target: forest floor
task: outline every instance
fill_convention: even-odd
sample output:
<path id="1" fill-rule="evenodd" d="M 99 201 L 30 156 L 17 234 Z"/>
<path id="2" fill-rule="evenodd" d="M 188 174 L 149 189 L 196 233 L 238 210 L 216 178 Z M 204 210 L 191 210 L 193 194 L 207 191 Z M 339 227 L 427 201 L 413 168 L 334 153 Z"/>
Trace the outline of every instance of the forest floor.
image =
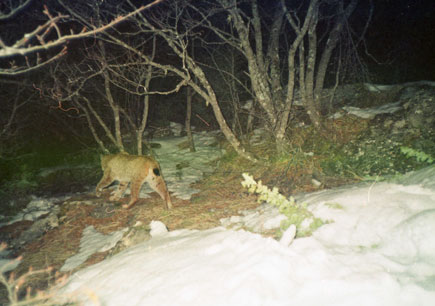
<path id="1" fill-rule="evenodd" d="M 162 199 L 156 193 L 152 193 L 150 198 L 140 199 L 135 206 L 128 210 L 122 209 L 122 204 L 129 200 L 128 196 L 115 203 L 108 203 L 109 190 L 105 190 L 102 197 L 98 198 L 92 193 L 80 193 L 67 199 L 61 205 L 61 214 L 59 226 L 50 230 L 40 238 L 23 246 L 16 255 L 21 255 L 21 264 L 13 271 L 17 275 L 24 275 L 30 269 L 34 271 L 44 270 L 48 267 L 52 268 L 52 273 L 31 273 L 27 279 L 27 286 L 41 290 L 53 285 L 64 273 L 58 272 L 67 259 L 76 254 L 80 246 L 83 230 L 90 225 L 103 234 L 108 234 L 139 223 L 149 225 L 151 221 L 158 220 L 164 223 L 170 231 L 181 229 L 193 229 L 204 230 L 221 225 L 220 219 L 240 215 L 243 211 L 254 209 L 259 206 L 256 196 L 248 194 L 241 186 L 241 176 L 237 173 L 230 173 L 228 169 L 217 175 L 210 176 L 193 186 L 201 191 L 192 196 L 191 200 L 183 200 L 173 197 L 173 209 L 165 211 Z M 10 237 L 17 237 L 32 225 L 32 221 L 21 221 L 2 228 L 2 232 L 8 232 Z M 111 255 L 109 251 L 92 254 L 83 264 L 65 274 L 70 275 L 76 271 L 99 262 Z M 295 192 L 308 192 L 316 189 L 307 180 L 304 185 L 301 181 L 291 189 Z M 335 179 L 331 180 L 330 185 L 340 185 L 351 181 L 345 179 L 340 182 Z M 6 291 L 0 292 L 0 303 L 6 302 Z M 270 177 L 265 176 L 267 181 L 273 180 L 276 184 L 276 174 L 269 173 Z M 275 230 L 262 234 L 268 236 L 276 236 Z"/>

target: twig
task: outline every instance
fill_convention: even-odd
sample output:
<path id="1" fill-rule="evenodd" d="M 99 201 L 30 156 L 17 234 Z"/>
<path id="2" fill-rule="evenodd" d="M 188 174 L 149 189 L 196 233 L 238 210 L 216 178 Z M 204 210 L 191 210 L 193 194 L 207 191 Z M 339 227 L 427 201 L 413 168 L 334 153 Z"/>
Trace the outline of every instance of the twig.
<path id="1" fill-rule="evenodd" d="M 208 126 L 210 127 L 210 124 L 206 121 L 200 116 L 197 114 L 196 113 L 196 117 L 197 117 Z"/>

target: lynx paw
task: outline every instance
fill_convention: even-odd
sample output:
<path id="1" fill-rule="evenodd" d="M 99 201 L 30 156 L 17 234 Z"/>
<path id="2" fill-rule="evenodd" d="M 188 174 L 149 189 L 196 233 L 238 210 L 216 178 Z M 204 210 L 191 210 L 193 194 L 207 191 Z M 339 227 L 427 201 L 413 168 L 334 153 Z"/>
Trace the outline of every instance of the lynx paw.
<path id="1" fill-rule="evenodd" d="M 110 196 L 109 200 L 112 201 L 118 201 L 121 197 L 115 194 L 115 195 Z"/>

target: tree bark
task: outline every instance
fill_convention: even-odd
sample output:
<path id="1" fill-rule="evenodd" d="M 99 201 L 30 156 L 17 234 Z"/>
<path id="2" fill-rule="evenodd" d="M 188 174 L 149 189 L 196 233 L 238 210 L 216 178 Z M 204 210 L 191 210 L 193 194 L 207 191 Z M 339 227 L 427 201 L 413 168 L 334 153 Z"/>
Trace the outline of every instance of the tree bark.
<path id="1" fill-rule="evenodd" d="M 143 155 L 143 134 L 147 124 L 148 115 L 149 111 L 149 99 L 150 97 L 148 93 L 144 97 L 144 101 L 143 110 L 141 118 L 141 123 L 138 130 L 136 135 L 137 141 L 137 151 L 138 155 Z M 153 74 L 153 67 L 149 64 L 145 73 L 144 87 L 146 91 L 149 91 L 149 87 Z M 154 59 L 156 52 L 156 36 L 153 36 L 153 42 L 152 53 L 150 59 Z M 146 142 L 146 144 L 149 150 L 151 149 Z"/>
<path id="2" fill-rule="evenodd" d="M 196 152 L 191 127 L 191 121 L 192 101 L 193 93 L 192 88 L 188 85 L 186 92 L 186 112 L 185 127 L 187 134 L 189 145 L 190 152 Z"/>
<path id="3" fill-rule="evenodd" d="M 328 66 L 332 53 L 335 48 L 340 37 L 340 34 L 342 30 L 344 25 L 347 21 L 347 20 L 354 11 L 357 4 L 358 0 L 352 0 L 345 9 L 341 7 L 334 26 L 330 33 L 327 41 L 326 46 L 321 56 L 318 66 L 318 70 L 316 76 L 316 84 L 314 94 L 316 100 L 319 101 L 320 99 L 321 92 L 323 89 L 325 77 Z"/>

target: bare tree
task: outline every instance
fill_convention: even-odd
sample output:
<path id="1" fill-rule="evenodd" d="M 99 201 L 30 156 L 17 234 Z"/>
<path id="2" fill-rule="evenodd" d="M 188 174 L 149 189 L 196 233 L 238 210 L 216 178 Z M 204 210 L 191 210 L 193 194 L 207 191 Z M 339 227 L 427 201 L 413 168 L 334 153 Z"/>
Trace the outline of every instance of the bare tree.
<path id="1" fill-rule="evenodd" d="M 28 6 L 33 0 L 19 0 L 14 2 L 10 1 L 4 1 L 0 7 L 0 21 L 5 21 L 11 19 L 18 14 Z"/>
<path id="2" fill-rule="evenodd" d="M 296 89 L 298 89 L 304 106 L 314 126 L 321 131 L 323 127 L 320 113 L 322 93 L 325 83 L 325 78 L 332 54 L 351 15 L 357 4 L 357 0 L 344 1 L 340 0 L 325 1 L 315 0 L 288 3 L 284 0 L 276 1 L 260 8 L 260 4 L 255 0 L 240 1 L 232 0 L 219 0 L 214 2 L 200 1 L 195 2 L 183 1 L 174 1 L 153 10 L 147 15 L 141 14 L 132 19 L 142 33 L 153 32 L 161 38 L 161 43 L 170 48 L 177 59 L 176 64 L 164 65 L 160 62 L 151 61 L 142 53 L 143 59 L 158 69 L 164 69 L 172 72 L 185 82 L 212 107 L 216 118 L 224 135 L 239 154 L 254 161 L 254 157 L 244 149 L 241 143 L 225 120 L 216 92 L 200 61 L 193 57 L 188 47 L 195 40 L 199 40 L 203 46 L 212 46 L 218 44 L 226 44 L 241 54 L 245 60 L 252 94 L 256 103 L 262 108 L 268 127 L 274 137 L 278 150 L 283 150 L 285 146 L 285 138 Z M 128 44 L 113 36 L 108 39 L 129 49 Z M 207 33 L 214 33 L 211 38 Z"/>
<path id="3" fill-rule="evenodd" d="M 232 131 L 241 139 L 246 140 L 252 130 L 254 117 L 261 118 L 261 116 L 255 116 L 252 100 L 254 96 L 250 87 L 246 71 L 246 65 L 240 53 L 232 47 L 225 44 L 221 46 L 204 46 L 203 50 L 207 51 L 207 57 L 200 62 L 201 66 L 217 73 L 208 73 L 207 76 L 212 84 L 217 88 L 217 94 L 219 98 L 220 105 L 224 112 L 232 115 L 231 122 Z"/>
<path id="4" fill-rule="evenodd" d="M 214 23 L 207 16 L 205 11 L 198 10 L 206 22 L 207 28 L 211 30 L 224 42 L 240 52 L 245 58 L 247 65 L 247 74 L 250 79 L 253 95 L 256 101 L 264 111 L 268 126 L 275 138 L 278 150 L 282 150 L 285 140 L 285 135 L 288 125 L 296 88 L 298 89 L 304 106 L 315 127 L 322 130 L 322 119 L 320 113 L 320 104 L 322 91 L 324 87 L 326 72 L 330 63 L 331 56 L 340 38 L 340 34 L 357 4 L 357 0 L 350 0 L 346 6 L 342 0 L 327 1 L 315 0 L 303 1 L 299 3 L 288 3 L 282 0 L 269 3 L 268 12 L 263 12 L 256 0 L 247 1 L 225 0 L 218 0 L 216 10 L 220 9 L 227 13 L 227 20 L 231 27 L 224 28 Z M 322 23 L 324 30 L 319 30 L 318 23 Z"/>
<path id="5" fill-rule="evenodd" d="M 123 15 L 117 15 L 111 20 L 98 26 L 84 27 L 79 32 L 75 32 L 71 29 L 65 29 L 61 25 L 62 21 L 70 20 L 70 16 L 60 12 L 56 14 L 52 13 L 49 7 L 45 5 L 42 12 L 45 17 L 46 21 L 41 24 L 31 31 L 27 33 L 22 33 L 22 37 L 17 39 L 12 38 L 5 42 L 0 36 L 0 57 L 3 61 L 3 65 L 0 66 L 0 75 L 17 75 L 37 69 L 52 62 L 66 54 L 68 41 L 95 36 L 102 33 L 107 30 L 163 1 L 164 0 L 155 0 L 148 4 L 137 7 L 134 10 L 127 12 Z M 8 1 L 0 5 L 0 21 L 10 22 L 26 8 L 33 0 L 20 0 L 18 1 Z M 54 54 L 46 54 L 48 49 L 55 50 Z"/>
<path id="6" fill-rule="evenodd" d="M 253 161 L 257 161 L 255 157 L 244 149 L 242 145 L 228 125 L 220 108 L 216 94 L 199 63 L 188 53 L 188 47 L 194 37 L 200 34 L 201 29 L 197 28 L 197 20 L 186 11 L 190 3 L 182 1 L 173 1 L 169 3 L 165 3 L 149 14 L 138 14 L 133 20 L 131 34 L 146 36 L 152 33 L 160 38 L 158 44 L 164 44 L 165 48 L 170 50 L 172 54 L 170 56 L 173 63 L 167 64 L 168 58 L 156 60 L 152 60 L 148 54 L 133 46 L 123 39 L 121 33 L 113 33 L 104 32 L 104 40 L 120 46 L 135 53 L 142 59 L 144 64 L 152 66 L 156 69 L 167 73 L 170 72 L 179 78 L 179 82 L 176 89 L 186 85 L 191 86 L 194 91 L 205 100 L 207 104 L 212 106 L 215 116 L 221 130 L 227 139 L 238 153 L 248 159 Z M 71 7 L 65 6 L 71 16 L 73 16 L 85 25 L 90 23 L 89 19 L 83 17 L 82 12 L 78 11 Z M 117 11 L 122 13 L 137 9 L 132 2 L 128 1 L 126 6 L 119 5 L 116 7 Z M 108 15 L 114 10 L 107 11 Z M 181 26 L 181 17 L 183 22 Z M 125 32 L 122 33 L 125 37 Z"/>
<path id="7" fill-rule="evenodd" d="M 90 132 L 102 151 L 109 152 L 111 147 L 115 147 L 119 151 L 126 151 L 125 142 L 135 141 L 137 154 L 143 154 L 144 132 L 147 125 L 150 100 L 151 95 L 169 94 L 180 90 L 180 85 L 165 91 L 151 91 L 151 80 L 158 78 L 167 78 L 171 75 L 160 73 L 151 66 L 144 63 L 134 52 L 114 46 L 109 46 L 101 40 L 96 43 L 91 42 L 90 46 L 84 48 L 80 55 L 83 59 L 80 63 L 71 64 L 61 63 L 52 72 L 53 86 L 40 86 L 47 88 L 54 88 L 46 90 L 46 94 L 56 102 L 58 110 L 66 115 L 76 116 L 78 120 L 85 120 Z M 156 53 L 156 38 L 151 36 L 146 39 L 140 41 L 140 47 L 150 51 L 150 59 L 153 59 Z"/>
<path id="8" fill-rule="evenodd" d="M 34 35 L 27 35 L 37 43 L 34 47 L 22 40 L 7 44 L 0 42 L 0 58 L 35 53 L 49 47 L 64 46 L 65 42 L 72 39 L 94 36 L 109 45 L 121 47 L 135 56 L 142 66 L 151 69 L 153 73 L 170 74 L 175 80 L 173 87 L 169 92 L 176 92 L 183 86 L 188 86 L 211 107 L 222 132 L 233 147 L 240 155 L 252 161 L 257 161 L 256 157 L 246 151 L 234 130 L 227 123 L 216 89 L 207 72 L 206 59 L 204 55 L 194 57 L 191 46 L 195 40 L 198 50 L 224 44 L 241 55 L 246 70 L 234 74 L 234 82 L 245 83 L 239 79 L 242 74 L 250 80 L 246 90 L 252 95 L 254 101 L 264 114 L 266 125 L 275 139 L 278 151 L 285 148 L 285 139 L 296 89 L 298 90 L 305 108 L 313 123 L 320 131 L 323 126 L 320 111 L 322 91 L 324 87 L 326 73 L 333 53 L 344 28 L 348 26 L 348 21 L 359 0 L 306 0 L 297 2 L 281 0 L 262 2 L 256 0 L 174 1 L 154 1 L 147 5 L 137 6 L 135 1 L 69 2 L 59 1 L 65 11 L 55 17 L 46 8 L 47 23 L 41 26 L 44 30 L 36 29 Z M 121 83 L 115 81 L 116 70 L 103 54 L 104 61 L 96 60 L 99 65 L 94 74 L 104 79 L 104 97 L 112 109 L 115 131 L 111 138 L 104 127 L 100 125 L 106 132 L 106 136 L 122 151 L 123 147 L 121 138 L 117 131 L 121 128 L 121 117 L 128 112 L 117 105 L 112 93 L 112 87 L 118 88 Z M 65 35 L 58 26 L 59 21 L 67 18 L 81 24 L 82 32 Z M 148 49 L 142 47 L 138 41 L 147 40 L 154 35 L 158 47 L 155 55 Z M 27 70 L 40 65 L 38 61 L 23 67 L 12 67 L 2 71 L 10 74 Z M 92 109 L 92 101 L 82 101 L 83 112 L 100 122 Z M 79 91 L 71 87 L 71 94 L 65 95 L 72 100 L 80 98 Z M 42 34 L 52 30 L 51 41 Z M 122 27 L 112 27 L 122 21 L 127 21 Z M 152 94 L 147 87 L 146 95 Z M 94 73 L 88 72 L 88 78 Z M 146 88 L 142 84 L 137 88 Z"/>

